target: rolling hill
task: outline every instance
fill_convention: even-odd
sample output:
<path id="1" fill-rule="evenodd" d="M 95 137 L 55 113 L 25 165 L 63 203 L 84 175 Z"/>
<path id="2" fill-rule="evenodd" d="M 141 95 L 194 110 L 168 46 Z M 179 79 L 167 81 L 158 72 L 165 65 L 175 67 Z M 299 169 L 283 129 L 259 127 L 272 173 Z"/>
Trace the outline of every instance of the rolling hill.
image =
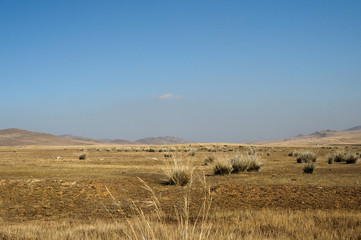
<path id="1" fill-rule="evenodd" d="M 357 145 L 361 145 L 361 126 L 357 126 L 343 131 L 336 131 L 330 130 L 318 131 L 307 135 L 297 136 L 292 138 L 281 140 L 262 142 L 254 142 L 251 144 L 262 145 L 288 146 L 295 145 L 343 145 L 348 144 Z"/>
<path id="2" fill-rule="evenodd" d="M 51 134 L 35 132 L 19 129 L 13 128 L 8 129 L 0 130 L 0 146 L 15 146 L 38 145 L 52 146 L 81 145 L 89 145 L 96 144 L 96 142 L 91 140 L 87 140 L 75 139 L 66 137 L 56 136 Z"/>
<path id="3" fill-rule="evenodd" d="M 123 140 L 119 139 L 106 141 L 80 137 L 69 134 L 58 136 L 46 133 L 34 132 L 21 129 L 13 128 L 8 129 L 0 130 L 0 146 L 26 146 L 30 145 L 41 146 L 60 146 L 83 145 L 111 144 L 118 145 L 158 145 L 179 144 L 192 143 L 186 140 L 175 137 L 169 137 L 145 138 L 134 141 Z"/>

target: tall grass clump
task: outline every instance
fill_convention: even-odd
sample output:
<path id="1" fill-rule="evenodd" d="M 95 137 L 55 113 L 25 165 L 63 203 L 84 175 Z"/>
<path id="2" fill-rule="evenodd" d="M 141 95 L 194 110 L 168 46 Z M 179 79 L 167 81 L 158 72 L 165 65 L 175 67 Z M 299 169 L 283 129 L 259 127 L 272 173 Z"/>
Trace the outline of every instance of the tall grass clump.
<path id="1" fill-rule="evenodd" d="M 303 169 L 303 173 L 308 174 L 312 174 L 314 171 L 315 167 L 315 163 L 313 162 L 308 162 L 304 164 Z"/>
<path id="2" fill-rule="evenodd" d="M 173 185 L 184 186 L 191 182 L 194 168 L 189 160 L 185 159 L 181 159 L 173 158 L 173 160 L 170 164 L 165 161 L 166 167 L 166 172 L 168 179 L 165 184 Z"/>
<path id="3" fill-rule="evenodd" d="M 209 156 L 205 158 L 204 163 L 205 166 L 212 164 L 213 164 L 216 158 L 215 156 Z"/>
<path id="4" fill-rule="evenodd" d="M 355 164 L 357 162 L 358 158 L 359 157 L 355 154 L 352 154 L 350 153 L 345 156 L 345 160 L 346 164 Z"/>
<path id="5" fill-rule="evenodd" d="M 147 208 L 151 208 L 152 212 L 147 214 L 145 212 L 143 208 L 133 202 L 131 208 L 133 212 L 133 217 L 127 217 L 120 204 L 107 188 L 106 189 L 112 198 L 115 205 L 119 208 L 119 212 L 126 218 L 121 229 L 127 239 L 147 240 L 170 239 L 189 240 L 196 239 L 200 240 L 217 239 L 218 231 L 217 227 L 213 226 L 214 219 L 210 215 L 212 208 L 212 199 L 210 193 L 210 189 L 204 179 L 199 181 L 204 185 L 204 194 L 201 205 L 195 209 L 192 205 L 191 192 L 191 184 L 189 184 L 184 195 L 184 200 L 182 206 L 179 207 L 175 206 L 173 213 L 167 213 L 162 209 L 162 205 L 153 189 L 142 180 L 138 179 L 144 184 L 144 188 L 150 193 L 150 200 L 146 202 Z M 110 212 L 105 205 L 104 206 L 115 222 L 119 227 L 121 224 Z M 169 224 L 169 219 L 174 219 L 174 224 Z"/>
<path id="6" fill-rule="evenodd" d="M 258 171 L 261 167 L 263 164 L 263 160 L 258 156 L 257 155 L 241 154 L 242 155 L 238 155 L 230 159 L 230 163 L 231 163 L 233 169 L 232 173 L 237 173 L 247 171 Z"/>
<path id="7" fill-rule="evenodd" d="M 231 163 L 225 159 L 218 159 L 215 163 L 213 169 L 214 176 L 215 175 L 226 175 L 230 174 L 233 170 Z"/>
<path id="8" fill-rule="evenodd" d="M 334 154 L 336 155 L 333 155 L 334 159 L 334 162 L 345 162 L 346 160 L 346 153 L 343 151 L 338 151 Z"/>
<path id="9" fill-rule="evenodd" d="M 213 171 L 215 175 L 223 175 L 232 173 L 234 174 L 247 171 L 249 172 L 252 171 L 259 171 L 259 170 L 263 164 L 263 160 L 259 156 L 255 155 L 244 154 L 241 154 L 219 160 L 218 160 L 214 166 Z"/>
<path id="10" fill-rule="evenodd" d="M 332 154 L 328 154 L 327 156 L 328 164 L 332 164 L 334 161 L 334 156 Z"/>
<path id="11" fill-rule="evenodd" d="M 297 163 L 305 163 L 316 162 L 317 158 L 317 157 L 316 153 L 315 153 L 311 151 L 304 151 L 299 153 L 298 152 L 296 159 Z"/>

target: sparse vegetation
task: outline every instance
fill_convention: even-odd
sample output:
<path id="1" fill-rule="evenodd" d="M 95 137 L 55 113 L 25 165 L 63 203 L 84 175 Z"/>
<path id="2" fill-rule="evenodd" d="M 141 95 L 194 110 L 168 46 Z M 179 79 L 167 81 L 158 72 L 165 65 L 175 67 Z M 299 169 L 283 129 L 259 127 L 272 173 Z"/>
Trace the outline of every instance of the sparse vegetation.
<path id="1" fill-rule="evenodd" d="M 165 153 L 164 156 L 166 158 L 171 158 L 172 156 L 173 155 L 169 153 Z"/>
<path id="2" fill-rule="evenodd" d="M 314 152 L 310 151 L 302 151 L 304 152 L 299 152 L 297 155 L 296 159 L 297 163 L 307 163 L 316 162 L 317 158 L 317 156 Z"/>
<path id="3" fill-rule="evenodd" d="M 168 177 L 169 177 L 168 181 L 166 183 L 170 185 L 174 185 L 183 186 L 187 185 L 191 181 L 194 168 L 192 166 L 191 162 L 187 160 L 186 161 L 182 161 L 178 159 L 174 158 L 173 157 L 173 161 L 170 165 L 166 163 L 167 168 L 166 172 Z"/>
<path id="4" fill-rule="evenodd" d="M 87 154 L 82 154 L 79 156 L 79 160 L 85 160 L 87 158 Z"/>
<path id="5" fill-rule="evenodd" d="M 231 163 L 225 159 L 220 159 L 222 160 L 217 160 L 213 168 L 213 171 L 214 175 L 227 175 L 231 173 L 233 169 Z"/>
<path id="6" fill-rule="evenodd" d="M 231 159 L 230 160 L 233 169 L 232 173 L 237 173 L 247 171 L 258 171 L 261 167 L 263 163 L 263 161 L 259 156 L 255 155 L 246 155 L 242 154 L 244 155 L 238 155 Z"/>
<path id="7" fill-rule="evenodd" d="M 216 158 L 215 156 L 208 156 L 204 161 L 204 165 L 206 166 L 214 163 L 214 162 Z"/>
<path id="8" fill-rule="evenodd" d="M 66 152 L 63 147 L 34 147 L 16 148 L 17 154 L 12 153 L 13 147 L 0 149 L 0 165 L 2 176 L 0 180 L 1 209 L 0 239 L 103 239 L 212 239 L 306 239 L 310 237 L 320 239 L 358 239 L 361 232 L 361 194 L 359 182 L 361 164 L 335 164 L 331 166 L 327 164 L 329 155 L 334 159 L 336 146 L 332 149 L 311 147 L 309 151 L 317 149 L 317 165 L 311 161 L 302 165 L 313 165 L 313 170 L 306 170 L 302 177 L 301 165 L 297 165 L 287 156 L 291 152 L 303 152 L 305 147 L 268 147 L 257 146 L 257 154 L 249 156 L 261 159 L 260 153 L 272 152 L 267 158 L 267 167 L 260 173 L 229 175 L 233 170 L 230 160 L 240 155 L 247 157 L 249 147 L 239 148 L 237 144 L 232 153 L 228 151 L 235 145 L 211 145 L 205 144 L 201 146 L 120 146 L 116 149 L 111 146 L 87 146 L 86 152 L 79 152 L 80 146 L 68 147 Z M 211 204 L 204 208 L 203 184 L 197 176 L 204 175 L 210 186 L 208 197 L 212 196 Z M 144 179 L 152 188 L 155 196 L 159 197 L 159 204 L 154 202 L 153 193 L 149 194 L 139 182 L 136 177 Z M 352 146 L 347 151 L 344 163 L 351 152 L 361 152 L 361 146 Z M 190 157 L 188 153 L 183 153 L 185 149 L 197 148 L 197 157 Z M 78 162 L 78 155 L 88 153 L 87 161 Z M 105 184 L 114 195 L 114 202 L 104 188 Z M 216 166 L 219 161 L 226 165 L 226 170 Z M 242 172 L 250 171 L 254 168 L 250 165 Z M 170 171 L 184 167 L 188 171 Z M 218 149 L 217 153 L 209 153 L 209 149 Z M 208 217 L 203 221 L 204 215 L 208 210 Z M 155 149 L 154 153 L 148 153 L 148 149 Z M 183 187 L 170 186 L 166 184 L 176 184 Z M 171 158 L 166 158 L 164 154 L 171 154 Z M 58 155 L 63 158 L 53 161 Z M 225 176 L 211 176 L 212 173 Z M 163 171 L 167 171 L 166 179 Z"/>
<path id="9" fill-rule="evenodd" d="M 305 164 L 304 162 L 303 171 L 305 174 L 312 174 L 314 171 L 315 167 L 315 163 L 313 162 L 306 162 Z"/>
<path id="10" fill-rule="evenodd" d="M 333 156 L 334 163 L 335 162 L 345 162 L 346 158 L 345 159 L 346 153 L 343 151 L 336 151 L 336 152 Z"/>
<path id="11" fill-rule="evenodd" d="M 334 161 L 334 156 L 330 154 L 327 155 L 328 163 L 328 164 L 332 164 Z"/>
<path id="12" fill-rule="evenodd" d="M 345 156 L 345 160 L 346 164 L 355 164 L 357 162 L 358 158 L 359 157 L 355 154 L 350 154 L 352 153 L 348 154 Z"/>

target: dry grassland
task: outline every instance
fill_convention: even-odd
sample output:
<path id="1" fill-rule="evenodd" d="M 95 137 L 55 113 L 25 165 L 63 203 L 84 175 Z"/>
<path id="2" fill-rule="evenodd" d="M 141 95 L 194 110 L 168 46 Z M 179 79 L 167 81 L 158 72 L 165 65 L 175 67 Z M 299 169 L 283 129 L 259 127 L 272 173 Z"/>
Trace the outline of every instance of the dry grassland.
<path id="1" fill-rule="evenodd" d="M 361 239 L 361 167 L 360 158 L 356 164 L 335 163 L 328 164 L 326 155 L 341 150 L 354 153 L 361 153 L 361 147 L 354 146 L 308 147 L 255 147 L 235 145 L 207 145 L 193 144 L 174 146 L 110 146 L 64 147 L 0 147 L 0 238 L 5 239 Z M 204 164 L 206 157 L 225 158 L 249 152 L 259 155 L 263 160 L 263 165 L 259 172 L 244 172 L 222 176 L 213 174 L 213 164 Z M 165 175 L 174 158 L 179 159 L 179 164 L 191 163 L 193 171 L 192 182 L 184 187 L 165 184 L 170 179 Z M 303 174 L 302 165 L 297 163 L 294 154 L 304 150 L 312 150 L 318 155 L 314 174 Z M 81 154 L 87 154 L 84 160 L 78 159 Z"/>

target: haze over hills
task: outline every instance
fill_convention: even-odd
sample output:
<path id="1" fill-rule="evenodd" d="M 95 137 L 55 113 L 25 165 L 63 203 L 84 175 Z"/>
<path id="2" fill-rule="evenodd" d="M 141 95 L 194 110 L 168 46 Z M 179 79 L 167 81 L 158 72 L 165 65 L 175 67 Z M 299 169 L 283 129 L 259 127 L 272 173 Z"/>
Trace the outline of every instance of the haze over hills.
<path id="1" fill-rule="evenodd" d="M 50 146 L 60 146 L 83 145 L 110 144 L 119 145 L 131 145 L 136 144 L 143 145 L 158 145 L 175 144 L 179 144 L 192 143 L 186 140 L 174 137 L 165 137 L 149 138 L 145 138 L 132 142 L 133 141 L 121 140 L 119 139 L 106 141 L 80 137 L 69 134 L 58 136 L 50 134 L 44 133 L 34 132 L 21 129 L 11 128 L 9 129 L 0 130 L 0 146 L 23 146 L 34 145 L 41 146 L 39 145 Z"/>
<path id="2" fill-rule="evenodd" d="M 251 144 L 264 145 L 287 146 L 294 145 L 326 145 L 341 144 L 339 145 L 346 144 L 361 144 L 361 126 L 356 126 L 343 131 L 325 130 L 321 131 L 317 131 L 307 135 L 300 135 L 292 138 L 281 140 L 262 142 L 254 142 Z"/>
<path id="3" fill-rule="evenodd" d="M 57 136 L 51 134 L 35 132 L 19 129 L 13 128 L 8 129 L 0 130 L 0 146 L 12 146 L 35 145 L 47 145 L 51 146 L 72 145 L 89 145 L 96 144 L 96 141 L 87 141 L 83 140 Z"/>
<path id="4" fill-rule="evenodd" d="M 58 136 L 45 133 L 33 132 L 20 129 L 13 128 L 9 129 L 0 130 L 0 146 L 24 146 L 33 145 L 42 146 L 40 145 L 49 146 L 60 146 L 83 145 L 111 144 L 118 145 L 161 145 L 180 144 L 195 143 L 190 141 L 174 137 L 167 136 L 163 137 L 155 137 L 143 138 L 136 141 L 131 141 L 119 139 L 111 140 L 98 140 L 80 137 L 69 134 Z M 345 144 L 361 144 L 361 126 L 356 126 L 343 131 L 325 130 L 316 132 L 306 135 L 301 135 L 287 139 L 281 140 L 261 142 L 253 142 L 248 144 L 284 146 L 299 145 L 322 145 Z"/>

